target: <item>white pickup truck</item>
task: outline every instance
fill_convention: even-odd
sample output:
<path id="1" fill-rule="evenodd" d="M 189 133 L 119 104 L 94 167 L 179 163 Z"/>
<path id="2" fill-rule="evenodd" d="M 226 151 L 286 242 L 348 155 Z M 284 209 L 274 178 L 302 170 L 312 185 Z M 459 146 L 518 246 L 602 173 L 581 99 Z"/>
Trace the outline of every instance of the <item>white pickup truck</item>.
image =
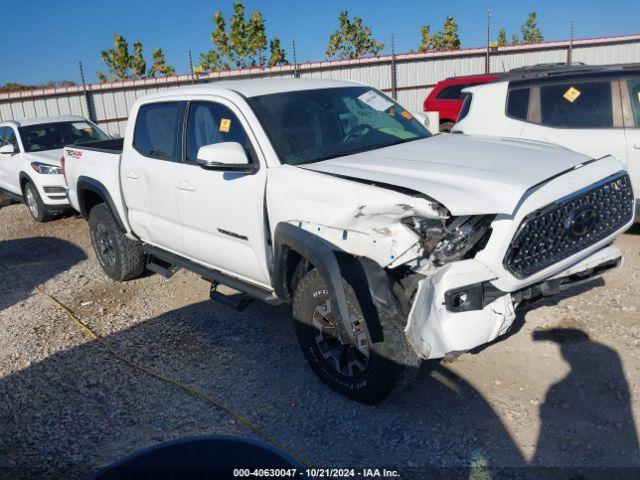
<path id="1" fill-rule="evenodd" d="M 616 267 L 621 261 L 621 252 L 611 242 L 633 222 L 635 204 L 631 183 L 621 163 L 610 157 L 596 159 L 538 142 L 453 135 L 431 135 L 409 112 L 375 89 L 352 82 L 290 79 L 234 81 L 164 91 L 138 100 L 132 108 L 124 139 L 64 148 L 70 203 L 88 219 L 97 257 L 107 275 L 116 280 L 132 279 L 147 269 L 170 276 L 176 268 L 188 268 L 212 282 L 211 297 L 242 309 L 253 297 L 271 303 L 292 302 L 295 327 L 303 353 L 318 376 L 332 388 L 362 402 L 379 402 L 400 382 L 410 378 L 422 359 L 434 359 L 467 351 L 491 341 L 508 331 L 516 316 L 515 308 Z M 239 294 L 223 296 L 217 285 L 231 286 Z"/>
<path id="2" fill-rule="evenodd" d="M 69 204 L 66 192 L 66 183 L 62 173 L 61 161 L 64 145 L 108 139 L 109 137 L 90 121 L 80 116 L 65 116 L 0 122 L 0 208 L 16 201 L 24 201 L 35 221 L 42 222 L 51 218 L 52 214 L 69 209 Z"/>

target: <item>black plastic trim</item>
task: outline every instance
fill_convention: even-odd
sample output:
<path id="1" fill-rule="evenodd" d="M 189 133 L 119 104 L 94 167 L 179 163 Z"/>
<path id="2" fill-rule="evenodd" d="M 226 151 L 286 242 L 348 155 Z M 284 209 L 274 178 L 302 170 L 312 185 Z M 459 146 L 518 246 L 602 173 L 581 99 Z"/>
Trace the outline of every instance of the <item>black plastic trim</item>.
<path id="1" fill-rule="evenodd" d="M 258 285 L 253 284 L 211 268 L 207 267 L 175 254 L 164 250 L 160 248 L 145 244 L 142 249 L 150 255 L 177 268 L 183 268 L 193 272 L 209 281 L 225 285 L 244 293 L 256 299 L 272 304 L 276 304 L 281 303 L 278 298 L 274 297 L 272 292 Z"/>
<path id="2" fill-rule="evenodd" d="M 76 186 L 78 201 L 81 213 L 85 219 L 88 219 L 89 213 L 85 204 L 85 200 L 83 195 L 83 191 L 90 191 L 100 196 L 106 203 L 114 217 L 119 228 L 125 233 L 127 230 L 109 193 L 105 186 L 100 182 L 92 178 L 84 176 L 80 176 L 77 181 L 77 186 Z"/>

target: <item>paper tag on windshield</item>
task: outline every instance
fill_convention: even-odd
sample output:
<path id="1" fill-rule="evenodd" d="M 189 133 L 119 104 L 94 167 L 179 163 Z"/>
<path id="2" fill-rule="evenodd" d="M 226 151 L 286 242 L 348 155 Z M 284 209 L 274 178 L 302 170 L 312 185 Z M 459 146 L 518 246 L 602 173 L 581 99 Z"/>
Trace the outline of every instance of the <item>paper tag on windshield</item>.
<path id="1" fill-rule="evenodd" d="M 372 90 L 371 90 L 359 96 L 358 99 L 364 103 L 368 105 L 374 109 L 380 111 L 384 111 L 393 106 L 393 103 Z"/>
<path id="2" fill-rule="evenodd" d="M 79 122 L 77 123 L 73 123 L 73 125 L 76 129 L 81 130 L 91 130 L 91 126 L 88 123 L 84 122 Z"/>
<path id="3" fill-rule="evenodd" d="M 567 100 L 572 103 L 581 95 L 580 91 L 574 87 L 571 87 L 564 93 L 563 97 Z"/>
<path id="4" fill-rule="evenodd" d="M 231 121 L 232 120 L 223 118 L 220 122 L 219 131 L 221 132 L 228 133 L 230 130 L 231 125 Z"/>

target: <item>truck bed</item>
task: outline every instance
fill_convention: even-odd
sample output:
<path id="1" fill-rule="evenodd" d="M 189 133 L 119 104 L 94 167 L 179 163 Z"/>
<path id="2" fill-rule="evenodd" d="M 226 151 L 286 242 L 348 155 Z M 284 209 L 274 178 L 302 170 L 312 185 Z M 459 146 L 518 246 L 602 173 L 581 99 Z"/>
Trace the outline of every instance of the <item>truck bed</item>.
<path id="1" fill-rule="evenodd" d="M 110 153 L 121 153 L 123 149 L 124 138 L 114 138 L 114 139 L 91 141 L 92 142 L 85 142 L 78 144 L 69 145 L 70 148 L 77 148 L 85 150 L 102 151 Z"/>
<path id="2" fill-rule="evenodd" d="M 64 148 L 65 166 L 65 175 L 67 180 L 69 201 L 74 209 L 86 215 L 78 201 L 78 190 L 84 188 L 106 193 L 109 197 L 109 201 L 120 217 L 126 219 L 124 206 L 122 202 L 119 170 L 121 154 L 123 147 L 123 138 L 83 143 L 68 146 Z"/>

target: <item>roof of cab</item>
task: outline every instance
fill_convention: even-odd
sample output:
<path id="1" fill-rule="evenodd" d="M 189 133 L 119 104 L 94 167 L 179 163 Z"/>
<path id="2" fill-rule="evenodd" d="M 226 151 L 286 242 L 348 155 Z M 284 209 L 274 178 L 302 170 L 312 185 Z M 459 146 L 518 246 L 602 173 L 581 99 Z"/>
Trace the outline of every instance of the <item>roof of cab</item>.
<path id="1" fill-rule="evenodd" d="M 42 124 L 65 122 L 69 122 L 86 121 L 85 117 L 79 116 L 58 116 L 54 117 L 47 117 L 27 119 L 15 120 L 0 122 L 0 126 L 7 125 L 11 125 L 17 127 L 21 127 Z"/>
<path id="2" fill-rule="evenodd" d="M 178 87 L 151 94 L 145 97 L 145 99 L 156 98 L 166 96 L 171 96 L 177 93 L 188 95 L 221 93 L 223 91 L 234 91 L 246 97 L 252 97 L 293 91 L 297 91 L 332 88 L 362 86 L 363 84 L 357 82 L 337 80 L 319 79 L 281 78 L 233 80 L 218 81 L 199 85 Z"/>

